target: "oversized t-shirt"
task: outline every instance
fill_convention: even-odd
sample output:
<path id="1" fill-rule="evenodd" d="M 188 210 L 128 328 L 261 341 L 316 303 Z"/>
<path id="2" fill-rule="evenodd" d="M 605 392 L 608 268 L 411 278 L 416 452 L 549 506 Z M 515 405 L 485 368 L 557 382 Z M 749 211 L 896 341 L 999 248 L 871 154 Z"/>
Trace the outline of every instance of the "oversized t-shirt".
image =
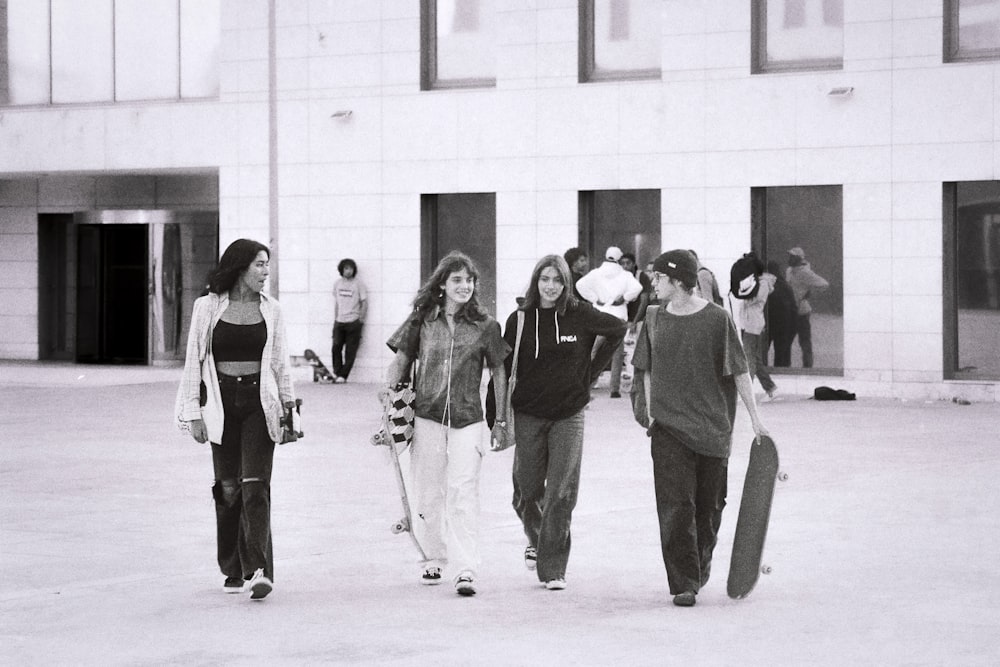
<path id="1" fill-rule="evenodd" d="M 688 315 L 677 315 L 667 312 L 666 307 L 656 308 L 653 341 L 649 340 L 649 325 L 644 326 L 633 356 L 633 366 L 650 374 L 651 386 L 650 413 L 654 420 L 696 453 L 724 459 L 730 454 L 736 399 L 735 375 L 748 372 L 746 359 L 737 331 L 727 313 L 719 306 L 709 302 L 703 309 Z"/>

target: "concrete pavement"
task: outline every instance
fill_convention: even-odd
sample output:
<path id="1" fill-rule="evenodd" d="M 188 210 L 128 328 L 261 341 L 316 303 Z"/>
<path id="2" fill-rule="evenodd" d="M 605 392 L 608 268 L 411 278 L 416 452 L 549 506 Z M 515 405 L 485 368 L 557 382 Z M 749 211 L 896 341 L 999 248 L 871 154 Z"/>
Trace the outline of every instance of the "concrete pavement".
<path id="1" fill-rule="evenodd" d="M 386 453 L 367 444 L 379 416 L 374 385 L 297 385 L 304 404 L 305 439 L 277 451 L 273 487 L 276 591 L 262 603 L 223 594 L 215 563 L 211 459 L 207 448 L 173 430 L 171 412 L 179 369 L 118 368 L 0 362 L 1 423 L 5 434 L 0 458 L 0 665 L 209 665 L 232 664 L 525 665 L 768 665 L 917 664 L 994 665 L 1000 663 L 1000 577 L 996 576 L 1000 529 L 1000 405 L 876 400 L 826 404 L 795 396 L 761 406 L 763 417 L 778 445 L 789 480 L 778 485 L 764 560 L 774 568 L 745 601 L 732 601 L 725 594 L 725 580 L 751 431 L 741 410 L 730 469 L 729 496 L 712 578 L 692 610 L 671 606 L 659 549 L 648 442 L 631 418 L 627 400 L 612 400 L 600 389 L 588 412 L 583 474 L 566 591 L 546 591 L 522 565 L 524 538 L 510 504 L 511 451 L 486 455 L 482 480 L 482 569 L 475 598 L 459 598 L 450 586 L 422 587 L 410 540 L 388 530 L 401 513 Z"/>

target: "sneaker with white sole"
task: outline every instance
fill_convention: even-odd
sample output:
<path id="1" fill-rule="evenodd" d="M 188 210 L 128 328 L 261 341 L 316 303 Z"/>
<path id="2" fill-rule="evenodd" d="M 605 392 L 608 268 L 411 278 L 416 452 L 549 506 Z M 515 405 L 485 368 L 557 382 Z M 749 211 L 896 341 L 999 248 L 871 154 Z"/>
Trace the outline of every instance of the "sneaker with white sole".
<path id="1" fill-rule="evenodd" d="M 237 594 L 243 592 L 245 584 L 246 583 L 242 577 L 227 577 L 223 585 L 223 591 L 228 594 Z"/>
<path id="2" fill-rule="evenodd" d="M 440 584 L 442 580 L 440 567 L 431 567 L 425 568 L 421 577 L 421 583 L 425 585 L 435 585 Z"/>
<path id="3" fill-rule="evenodd" d="M 534 571 L 537 566 L 537 552 L 536 547 L 529 546 L 525 548 L 524 555 L 524 559 L 525 565 L 528 570 Z"/>
<path id="4" fill-rule="evenodd" d="M 255 600 L 260 600 L 267 596 L 273 589 L 273 583 L 264 573 L 263 568 L 258 568 L 249 581 L 248 587 L 250 591 L 250 599 Z"/>
<path id="5" fill-rule="evenodd" d="M 546 589 L 551 590 L 564 590 L 567 585 L 565 579 L 561 578 L 548 581 L 545 584 Z"/>
<path id="6" fill-rule="evenodd" d="M 476 590 L 474 585 L 472 576 L 468 574 L 462 574 L 456 579 L 455 586 L 457 593 L 462 596 L 472 596 L 476 594 Z"/>

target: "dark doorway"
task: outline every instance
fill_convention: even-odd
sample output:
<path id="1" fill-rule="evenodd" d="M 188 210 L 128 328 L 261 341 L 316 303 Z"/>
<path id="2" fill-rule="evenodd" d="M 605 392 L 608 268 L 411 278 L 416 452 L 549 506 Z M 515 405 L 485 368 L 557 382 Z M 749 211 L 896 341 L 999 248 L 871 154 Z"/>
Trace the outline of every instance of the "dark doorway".
<path id="1" fill-rule="evenodd" d="M 75 286 L 69 278 L 74 274 L 66 270 L 76 258 L 71 250 L 75 248 L 73 214 L 40 214 L 38 220 L 39 272 L 38 308 L 39 326 L 39 359 L 73 361 L 73 327 L 75 323 L 70 317 L 70 310 L 67 306 L 74 301 L 73 290 Z"/>
<path id="2" fill-rule="evenodd" d="M 579 247 L 589 254 L 591 269 L 602 263 L 606 249 L 610 246 L 617 246 L 624 252 L 635 254 L 638 268 L 642 269 L 661 253 L 661 192 L 657 190 L 604 190 L 604 191 L 579 191 Z"/>
<path id="3" fill-rule="evenodd" d="M 148 230 L 146 224 L 82 224 L 77 226 L 78 244 L 76 361 L 85 363 L 147 364 L 148 314 Z"/>
<path id="4" fill-rule="evenodd" d="M 479 282 L 476 286 L 476 295 L 481 306 L 493 316 L 496 312 L 496 193 L 462 193 L 453 194 L 421 195 L 422 214 L 421 271 L 425 278 L 430 275 L 440 260 L 450 251 L 457 250 L 469 256 L 475 264 L 480 274 Z"/>

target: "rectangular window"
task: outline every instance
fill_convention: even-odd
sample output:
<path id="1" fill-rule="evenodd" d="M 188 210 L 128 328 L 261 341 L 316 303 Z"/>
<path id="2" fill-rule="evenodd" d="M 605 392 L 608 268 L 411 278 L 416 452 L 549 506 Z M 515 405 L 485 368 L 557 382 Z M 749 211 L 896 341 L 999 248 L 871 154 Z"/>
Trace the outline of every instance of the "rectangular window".
<path id="1" fill-rule="evenodd" d="M 421 0 L 421 86 L 423 90 L 442 88 L 491 87 L 496 85 L 496 25 L 497 21 L 496 0 Z"/>
<path id="2" fill-rule="evenodd" d="M 943 250 L 944 362 L 945 378 L 955 380 L 1000 380 L 1000 181 L 983 181 L 977 182 L 945 183 L 943 195 L 944 246 Z"/>
<path id="3" fill-rule="evenodd" d="M 219 95 L 220 0 L 0 0 L 0 105 L 52 104 L 211 97 Z"/>
<path id="4" fill-rule="evenodd" d="M 476 286 L 476 292 L 479 302 L 485 310 L 496 317 L 496 193 L 463 193 L 459 194 L 428 194 L 421 197 L 422 215 L 421 238 L 421 274 L 428 277 L 442 258 L 450 251 L 457 250 L 469 256 L 475 264 L 480 274 L 480 279 Z"/>
<path id="5" fill-rule="evenodd" d="M 842 186 L 754 187 L 751 192 L 752 248 L 776 278 L 776 286 L 766 305 L 767 326 L 763 356 L 765 364 L 804 373 L 839 375 L 843 374 L 843 249 Z"/>
<path id="6" fill-rule="evenodd" d="M 33 0 L 6 0 L 6 15 L 0 15 L 0 28 L 6 35 L 6 86 L 0 80 L 0 104 L 20 105 L 47 104 L 50 99 L 49 78 L 50 66 L 49 31 L 49 3 Z"/>
<path id="7" fill-rule="evenodd" d="M 113 3 L 109 0 L 51 0 L 52 103 L 75 103 L 109 101 L 114 100 L 113 37 L 114 21 L 112 11 Z"/>
<path id="8" fill-rule="evenodd" d="M 944 62 L 951 62 L 1000 59 L 1000 0 L 944 0 Z"/>
<path id="9" fill-rule="evenodd" d="M 116 100 L 168 99 L 178 96 L 179 79 L 178 44 L 178 6 L 176 0 L 114 0 L 115 21 L 114 50 Z"/>
<path id="10" fill-rule="evenodd" d="M 638 268 L 643 269 L 661 253 L 661 191 L 649 189 L 635 190 L 580 191 L 579 196 L 579 247 L 587 253 L 590 260 L 590 269 L 599 266 L 608 247 L 615 246 L 635 256 Z"/>
<path id="11" fill-rule="evenodd" d="M 579 82 L 636 79 L 658 79 L 661 75 L 661 46 L 662 14 L 661 3 L 656 0 L 579 0 Z"/>
<path id="12" fill-rule="evenodd" d="M 752 73 L 843 69 L 843 0 L 752 0 Z"/>

